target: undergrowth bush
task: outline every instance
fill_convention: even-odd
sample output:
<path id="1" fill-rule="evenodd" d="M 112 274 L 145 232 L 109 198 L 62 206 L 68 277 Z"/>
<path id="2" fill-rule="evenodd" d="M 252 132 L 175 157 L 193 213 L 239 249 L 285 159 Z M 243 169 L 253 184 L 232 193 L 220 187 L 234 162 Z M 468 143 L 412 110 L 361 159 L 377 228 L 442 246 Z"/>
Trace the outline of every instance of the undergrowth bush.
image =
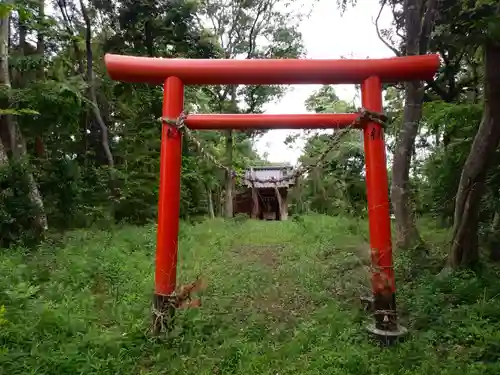
<path id="1" fill-rule="evenodd" d="M 27 175 L 28 170 L 25 163 L 19 162 L 13 162 L 0 168 L 0 248 L 4 247 L 8 247 L 15 243 L 24 244 L 32 244 L 38 242 L 38 235 L 33 229 L 33 222 L 39 212 L 38 208 L 29 198 L 29 181 Z"/>

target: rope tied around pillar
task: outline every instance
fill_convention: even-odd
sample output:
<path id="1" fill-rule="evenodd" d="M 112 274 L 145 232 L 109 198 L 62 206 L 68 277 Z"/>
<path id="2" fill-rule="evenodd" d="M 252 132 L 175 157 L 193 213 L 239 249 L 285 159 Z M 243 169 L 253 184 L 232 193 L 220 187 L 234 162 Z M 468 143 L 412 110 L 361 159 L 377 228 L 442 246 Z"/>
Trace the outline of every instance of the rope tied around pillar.
<path id="1" fill-rule="evenodd" d="M 201 306 L 201 298 L 193 298 L 192 294 L 201 291 L 206 288 L 206 284 L 203 278 L 197 276 L 197 279 L 189 284 L 184 285 L 169 295 L 155 294 L 152 308 L 153 320 L 151 331 L 156 334 L 170 332 L 173 328 L 174 319 L 176 310 L 184 308 L 199 307 Z"/>

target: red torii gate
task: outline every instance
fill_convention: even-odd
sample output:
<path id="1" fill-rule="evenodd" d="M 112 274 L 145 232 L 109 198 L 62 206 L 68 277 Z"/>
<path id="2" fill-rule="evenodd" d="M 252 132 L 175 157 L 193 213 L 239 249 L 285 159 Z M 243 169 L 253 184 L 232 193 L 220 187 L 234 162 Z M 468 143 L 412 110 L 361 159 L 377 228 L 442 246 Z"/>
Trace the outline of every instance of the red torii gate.
<path id="1" fill-rule="evenodd" d="M 362 94 L 362 106 L 369 111 L 382 113 L 382 83 L 432 79 L 440 64 L 439 54 L 430 55 L 358 60 L 264 59 L 248 60 L 213 59 L 171 59 L 140 57 L 106 54 L 105 63 L 111 79 L 128 82 L 158 84 L 164 84 L 163 118 L 175 120 L 183 113 L 185 85 L 240 84 L 361 84 Z M 370 328 L 373 333 L 387 341 L 401 334 L 401 327 L 397 324 L 389 206 L 385 143 L 381 124 L 371 121 L 357 125 L 363 127 L 370 240 L 373 270 L 372 277 L 373 305 L 375 312 L 375 325 Z M 160 177 L 155 282 L 155 302 L 160 304 L 175 293 L 177 261 L 180 195 L 181 151 L 182 135 L 178 128 L 164 121 L 162 129 L 160 164 Z M 290 129 L 313 128 L 344 128 L 351 125 L 360 114 L 318 114 L 286 115 L 251 114 L 189 114 L 184 122 L 189 129 L 229 129 L 286 128 Z"/>

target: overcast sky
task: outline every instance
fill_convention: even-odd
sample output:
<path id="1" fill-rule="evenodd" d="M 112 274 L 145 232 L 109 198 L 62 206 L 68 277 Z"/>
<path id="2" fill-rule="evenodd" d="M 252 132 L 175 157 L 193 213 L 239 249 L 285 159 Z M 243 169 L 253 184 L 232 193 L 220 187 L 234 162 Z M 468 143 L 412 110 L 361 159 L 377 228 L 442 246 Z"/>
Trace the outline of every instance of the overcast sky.
<path id="1" fill-rule="evenodd" d="M 358 0 L 356 7 L 348 10 L 342 17 L 337 7 L 337 0 L 319 0 L 309 19 L 303 21 L 300 28 L 307 53 L 307 58 L 316 59 L 337 59 L 342 57 L 363 58 L 375 58 L 394 57 L 393 53 L 377 38 L 374 21 L 380 9 L 379 0 Z M 257 141 L 256 148 L 261 155 L 267 153 L 268 160 L 272 162 L 288 162 L 295 164 L 301 153 L 301 146 L 304 142 L 300 142 L 292 149 L 283 143 L 287 135 L 296 133 L 298 131 L 282 130 L 271 130 Z M 289 93 L 277 103 L 269 103 L 266 107 L 266 113 L 307 113 L 304 102 L 320 86 L 314 85 L 294 85 Z M 353 85 L 340 85 L 335 87 L 337 95 L 344 100 L 351 101 L 355 98 L 356 93 Z M 388 28 L 392 20 L 391 12 L 386 8 L 379 21 L 379 27 Z"/>

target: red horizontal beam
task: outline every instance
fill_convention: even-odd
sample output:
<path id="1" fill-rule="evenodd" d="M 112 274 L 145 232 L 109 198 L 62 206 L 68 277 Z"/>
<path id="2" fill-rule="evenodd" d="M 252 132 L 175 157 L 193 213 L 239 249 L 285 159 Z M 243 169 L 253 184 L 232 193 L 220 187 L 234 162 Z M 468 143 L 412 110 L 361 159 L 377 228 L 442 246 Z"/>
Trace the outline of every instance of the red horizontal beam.
<path id="1" fill-rule="evenodd" d="M 438 54 L 418 56 L 397 57 L 382 59 L 333 60 L 291 59 L 259 59 L 245 60 L 223 59 L 168 59 L 109 54 L 105 54 L 105 62 L 108 73 L 112 79 L 128 82 L 160 84 L 169 76 L 175 76 L 181 79 L 185 85 L 198 84 L 351 84 L 361 83 L 371 76 L 378 76 L 382 82 L 394 82 L 432 79 L 440 64 L 440 59 Z"/>
<path id="2" fill-rule="evenodd" d="M 279 114 L 198 114 L 188 115 L 185 121 L 186 126 L 191 129 L 196 130 L 251 129 L 321 129 L 344 128 L 353 124 L 359 116 L 356 112 L 351 114 L 295 114 L 291 115 Z M 359 127 L 358 123 L 353 127 Z"/>
<path id="3" fill-rule="evenodd" d="M 104 60 L 110 77 L 115 80 L 129 82 L 138 82 L 158 84 L 163 83 L 167 77 L 174 76 L 179 78 L 187 85 L 199 84 L 203 85 L 220 84 L 323 84 L 361 83 L 370 76 L 378 76 L 382 82 L 392 82 L 422 80 L 431 79 L 438 68 L 440 63 L 439 55 L 431 55 L 396 57 L 386 59 L 340 60 L 274 59 L 239 60 L 223 59 L 168 59 L 106 54 Z"/>

